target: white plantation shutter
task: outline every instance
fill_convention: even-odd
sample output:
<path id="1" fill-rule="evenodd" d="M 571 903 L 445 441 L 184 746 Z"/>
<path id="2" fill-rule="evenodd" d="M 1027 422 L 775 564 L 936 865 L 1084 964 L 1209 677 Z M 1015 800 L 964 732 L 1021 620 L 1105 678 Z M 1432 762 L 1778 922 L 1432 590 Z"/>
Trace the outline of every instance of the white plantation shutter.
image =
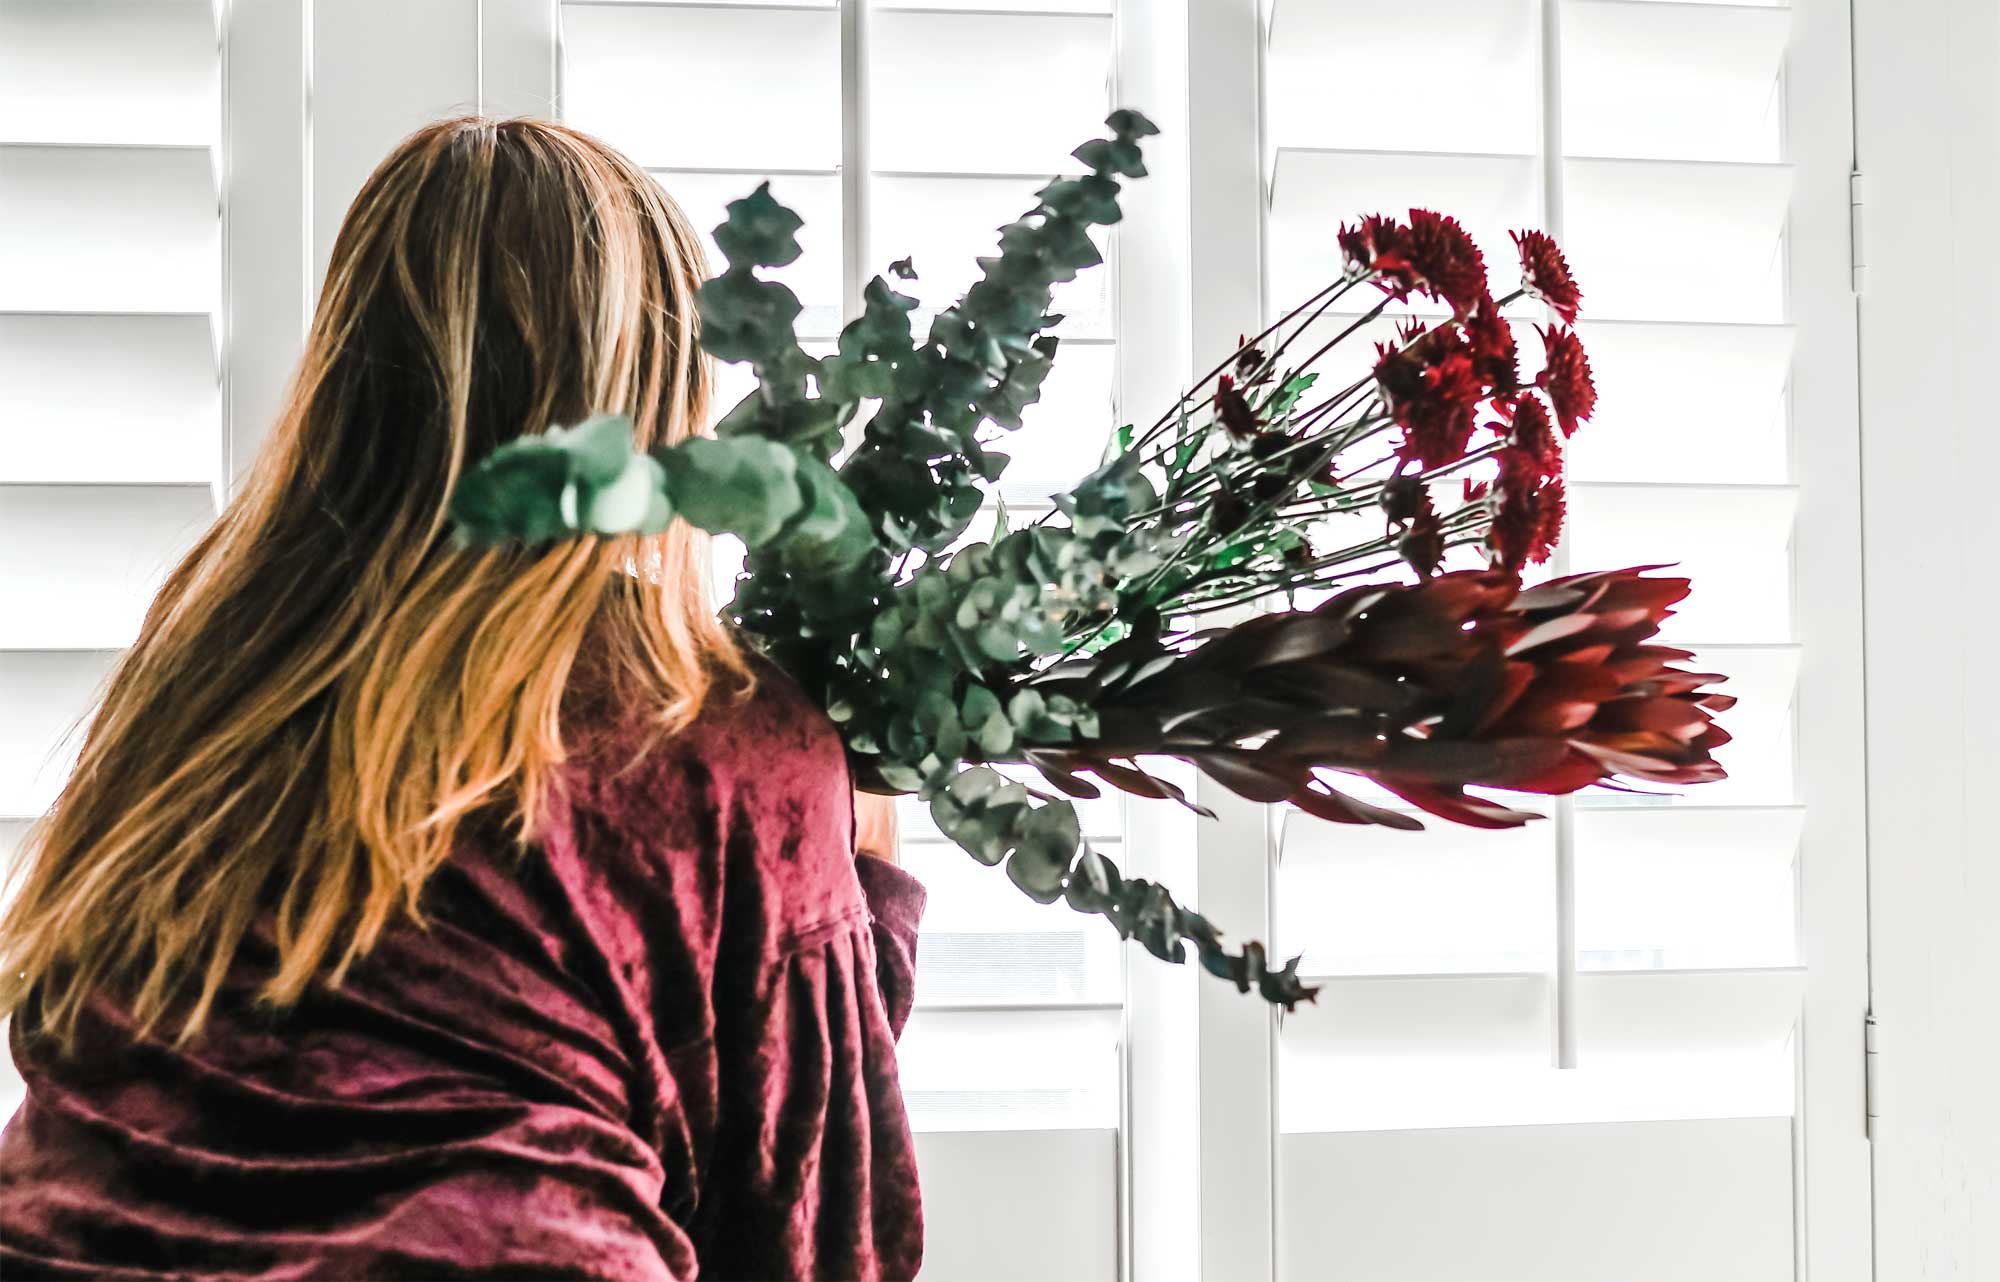
<path id="1" fill-rule="evenodd" d="M 29 822 L 47 809 L 67 772 L 73 726 L 86 715 L 120 650 L 129 643 L 164 572 L 215 514 L 223 455 L 216 316 L 221 279 L 217 168 L 220 66 L 217 12 L 208 0 L 7 0 L 0 8 L 0 795 L 0 854 L 10 858 Z M 0 1083 L 0 1116 L 12 1111 L 18 1084 Z"/>
<path id="2" fill-rule="evenodd" d="M 1580 570 L 1674 561 L 1696 587 L 1663 634 L 1730 678 L 1728 783 L 1653 794 L 1590 793 L 1546 807 L 1553 821 L 1497 834 L 1432 822 L 1420 837 L 1285 815 L 1275 846 L 1275 941 L 1326 984 L 1318 1004 L 1282 1022 L 1278 1079 L 1278 1275 L 1288 1278 L 1791 1278 L 1795 1271 L 1795 1171 L 1803 1153 L 1801 1009 L 1808 982 L 1801 861 L 1847 866 L 1852 834 L 1811 843 L 1799 780 L 1811 746 L 1794 740 L 1802 648 L 1806 618 L 1796 580 L 1800 461 L 1841 445 L 1838 424 L 1802 419 L 1790 402 L 1801 301 L 1846 288 L 1817 252 L 1792 252 L 1788 226 L 1826 221 L 1825 185 L 1801 196 L 1787 134 L 1787 59 L 1803 19 L 1785 7 L 1624 0 L 1454 1 L 1410 12 L 1337 0 L 1275 0 L 1267 44 L 1268 293 L 1272 318 L 1315 291 L 1338 268 L 1332 228 L 1361 214 L 1423 206 L 1459 216 L 1485 252 L 1500 294 L 1518 279 L 1509 228 L 1545 227 L 1559 238 L 1585 291 L 1581 334 L 1598 375 L 1599 409 L 1569 450 L 1570 524 L 1559 562 Z M 1530 372 L 1541 348 L 1528 324 L 1550 319 L 1531 300 L 1511 310 Z M 1836 749 L 1819 759 L 1822 784 L 1847 764 Z M 1818 495 L 1851 523 L 1855 495 Z"/>
<path id="3" fill-rule="evenodd" d="M 1076 168 L 1068 150 L 1099 132 L 1108 109 L 1113 32 L 1108 0 L 1050 4 L 906 5 L 877 3 L 844 12 L 834 4 L 569 2 L 560 7 L 562 115 L 646 164 L 704 233 L 761 180 L 805 219 L 800 261 L 775 273 L 805 305 L 797 329 L 810 350 L 827 351 L 866 280 L 902 256 L 914 260 L 919 332 L 977 276 L 976 256 L 993 252 L 999 227 L 1027 210 L 1051 174 Z M 941 836 L 921 805 L 903 809 L 904 860 L 930 894 L 919 954 L 918 1007 L 900 1047 L 903 1082 L 926 1179 L 927 1277 L 1114 1277 L 1118 1267 L 1117 1137 L 1122 1113 L 1123 949 L 1101 922 L 1031 902 Z M 1003 447 L 1016 459 L 1001 489 L 1015 520 L 1046 512 L 1049 496 L 1095 466 L 1114 423 L 1115 329 L 1109 268 L 1059 291 L 1063 348 L 1040 402 Z M 995 1181 L 1034 1182 L 1037 1202 L 1066 1212 L 1034 1233 L 990 1212 Z M 1081 807 L 1091 839 L 1119 858 L 1124 818 L 1116 800 Z M 751 386 L 746 369 L 722 366 L 717 412 L 727 411 Z M 989 507 L 968 534 L 985 538 L 997 515 Z"/>

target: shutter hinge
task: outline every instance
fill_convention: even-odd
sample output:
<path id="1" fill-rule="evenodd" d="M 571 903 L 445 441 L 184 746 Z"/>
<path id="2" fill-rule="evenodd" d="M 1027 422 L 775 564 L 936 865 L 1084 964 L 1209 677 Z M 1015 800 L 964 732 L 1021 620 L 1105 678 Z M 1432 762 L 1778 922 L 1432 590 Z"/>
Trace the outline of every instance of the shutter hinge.
<path id="1" fill-rule="evenodd" d="M 1864 1135 L 1870 1142 L 1874 1139 L 1878 1115 L 1878 1089 L 1877 1078 L 1879 1058 L 1878 1045 L 1878 1024 L 1871 1012 L 1864 1019 Z"/>
<path id="2" fill-rule="evenodd" d="M 1850 172 L 1849 181 L 1850 209 L 1850 252 L 1851 292 L 1858 296 L 1864 292 L 1865 284 L 1864 224 L 1864 186 L 1862 173 L 1857 169 Z"/>

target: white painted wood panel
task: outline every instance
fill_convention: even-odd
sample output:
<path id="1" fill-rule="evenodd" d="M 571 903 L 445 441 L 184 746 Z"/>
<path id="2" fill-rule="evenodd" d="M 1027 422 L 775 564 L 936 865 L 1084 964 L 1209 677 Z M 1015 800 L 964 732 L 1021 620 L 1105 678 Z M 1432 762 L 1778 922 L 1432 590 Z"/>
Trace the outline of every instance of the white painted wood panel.
<path id="1" fill-rule="evenodd" d="M 1856 0 L 1856 163 L 1863 176 L 1862 257 L 1868 265 L 1861 300 L 1862 472 L 1866 482 L 1867 723 L 1872 1003 L 1880 1027 L 1874 1152 L 1875 1276 L 1885 1282 L 1982 1282 L 2000 1273 L 2000 864 L 1992 802 L 2000 760 L 2000 679 L 1992 658 L 2000 623 L 1994 556 L 2000 545 L 2000 510 L 1991 493 L 2000 462 L 1991 379 L 2000 362 L 2000 270 L 1991 245 L 2000 210 L 2000 16 L 1990 0 Z M 1913 271 L 1906 255 L 1920 247 L 1925 266 Z"/>
<path id="2" fill-rule="evenodd" d="M 1289 1282 L 1786 1282 L 1793 1278 L 1791 1119 L 1756 1119 L 1290 1135 L 1281 1144 L 1280 1277 Z"/>
<path id="3" fill-rule="evenodd" d="M 925 1252 L 920 1277 L 926 1282 L 1111 1282 L 1118 1277 L 1117 1131 L 1108 1129 L 1083 1130 L 936 1132 L 918 1134 L 916 1144 L 924 1198 Z"/>

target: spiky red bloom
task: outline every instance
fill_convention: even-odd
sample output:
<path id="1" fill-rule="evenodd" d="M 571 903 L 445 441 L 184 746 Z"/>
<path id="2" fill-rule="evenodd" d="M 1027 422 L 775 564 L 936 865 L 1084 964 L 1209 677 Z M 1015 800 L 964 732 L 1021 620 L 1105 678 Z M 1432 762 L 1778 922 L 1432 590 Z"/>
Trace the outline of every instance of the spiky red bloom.
<path id="1" fill-rule="evenodd" d="M 1236 388 L 1234 379 L 1228 374 L 1218 376 L 1214 404 L 1216 415 L 1230 435 L 1239 439 L 1249 439 L 1259 432 L 1257 417 L 1241 391 Z"/>
<path id="2" fill-rule="evenodd" d="M 1375 376 L 1388 412 L 1405 434 L 1395 453 L 1425 470 L 1453 463 L 1464 457 L 1476 424 L 1476 407 L 1487 395 L 1471 350 L 1453 326 L 1426 332 L 1416 325 L 1402 348 L 1379 344 Z"/>
<path id="3" fill-rule="evenodd" d="M 1343 225 L 1335 236 L 1352 271 L 1375 275 L 1374 284 L 1393 299 L 1402 300 L 1414 292 L 1446 303 L 1458 317 L 1468 314 L 1490 297 L 1482 252 L 1455 219 L 1428 210 L 1412 209 L 1408 226 L 1382 215 L 1369 215 L 1353 226 Z"/>
<path id="4" fill-rule="evenodd" d="M 1462 325 L 1482 378 L 1492 389 L 1495 397 L 1506 397 L 1520 388 L 1517 344 L 1509 323 L 1489 299 L 1464 318 Z"/>
<path id="5" fill-rule="evenodd" d="M 1393 218 L 1379 214 L 1366 216 L 1353 226 L 1342 224 L 1335 237 L 1352 272 L 1358 274 L 1379 273 L 1402 287 L 1404 297 L 1414 282 L 1407 277 L 1411 266 L 1408 256 L 1409 230 Z M 1379 282 L 1386 291 L 1391 285 Z"/>
<path id="6" fill-rule="evenodd" d="M 1487 538 L 1495 567 L 1516 572 L 1526 565 L 1546 563 L 1559 539 L 1566 509 L 1566 495 L 1562 478 L 1543 476 L 1540 465 L 1527 450 L 1509 448 L 1500 454 L 1501 471 L 1496 486 L 1498 500 Z"/>
<path id="7" fill-rule="evenodd" d="M 1422 291 L 1450 305 L 1455 316 L 1464 317 L 1478 310 L 1492 310 L 1486 269 L 1481 251 L 1456 219 L 1427 210 L 1412 208 L 1410 214 L 1408 255 Z"/>
<path id="8" fill-rule="evenodd" d="M 1502 430 L 1507 439 L 1509 451 L 1519 451 L 1531 462 L 1538 478 L 1552 478 L 1562 474 L 1562 449 L 1547 411 L 1539 397 L 1530 392 L 1512 402 L 1511 425 Z"/>
<path id="9" fill-rule="evenodd" d="M 1419 828 L 1418 819 L 1346 796 L 1325 782 L 1320 772 L 1341 771 L 1371 778 L 1431 814 L 1476 827 L 1513 827 L 1537 817 L 1465 792 L 1471 786 L 1553 795 L 1625 780 L 1684 786 L 1724 777 L 1711 753 L 1730 738 L 1711 718 L 1735 701 L 1709 689 L 1723 678 L 1676 667 L 1691 656 L 1650 641 L 1690 586 L 1684 577 L 1648 577 L 1648 567 L 1564 577 L 1523 592 L 1517 576 L 1497 571 L 1449 573 L 1406 585 L 1364 584 L 1310 610 L 1262 614 L 1184 650 L 1165 637 L 1135 635 L 1044 683 L 1045 693 L 1070 695 L 1100 711 L 1100 735 L 1030 756 L 1068 791 L 1080 770 L 1143 796 L 1179 795 L 1133 764 L 1147 754 L 1180 756 L 1240 795 L 1259 802 L 1287 801 L 1330 821 Z"/>
<path id="10" fill-rule="evenodd" d="M 1523 288 L 1548 305 L 1565 324 L 1574 325 L 1581 302 L 1581 292 L 1572 275 L 1565 257 L 1554 240 L 1541 231 L 1528 230 L 1510 233 L 1520 255 Z"/>
<path id="11" fill-rule="evenodd" d="M 1572 330 L 1552 326 L 1538 327 L 1545 349 L 1545 365 L 1535 383 L 1547 392 L 1565 437 L 1572 435 L 1580 422 L 1587 420 L 1595 408 L 1597 396 L 1590 364 L 1580 341 Z"/>

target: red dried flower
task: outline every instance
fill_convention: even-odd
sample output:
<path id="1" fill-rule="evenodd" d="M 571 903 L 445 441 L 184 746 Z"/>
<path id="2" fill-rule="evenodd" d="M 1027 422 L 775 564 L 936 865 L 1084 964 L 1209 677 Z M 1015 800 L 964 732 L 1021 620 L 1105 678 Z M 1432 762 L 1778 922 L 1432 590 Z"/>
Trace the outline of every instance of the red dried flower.
<path id="1" fill-rule="evenodd" d="M 1464 317 L 1478 310 L 1492 310 L 1485 264 L 1481 250 L 1455 219 L 1428 210 L 1412 208 L 1410 215 L 1408 258 L 1424 292 L 1449 304 L 1456 316 Z"/>
<path id="2" fill-rule="evenodd" d="M 1420 578 L 1428 579 L 1437 573 L 1445 553 L 1446 543 L 1442 522 L 1426 494 L 1421 508 L 1411 519 L 1397 542 L 1398 555 L 1415 570 Z"/>
<path id="3" fill-rule="evenodd" d="M 1500 398 L 1509 395 L 1520 388 L 1517 345 L 1510 324 L 1499 312 L 1489 298 L 1462 321 L 1466 337 L 1474 353 L 1482 379 L 1491 386 L 1493 395 Z"/>
<path id="4" fill-rule="evenodd" d="M 1536 475 L 1544 479 L 1560 476 L 1562 472 L 1562 449 L 1549 415 L 1540 398 L 1532 393 L 1526 393 L 1513 403 L 1511 428 L 1502 429 L 1509 442 L 1509 452 L 1518 451 L 1533 465 Z"/>
<path id="5" fill-rule="evenodd" d="M 1364 217 L 1355 226 L 1341 225 L 1336 237 L 1351 272 L 1359 274 L 1380 274 L 1391 277 L 1400 284 L 1403 293 L 1397 293 L 1385 282 L 1377 283 L 1394 297 L 1404 297 L 1415 282 L 1409 278 L 1408 229 L 1392 218 L 1378 214 Z"/>
<path id="6" fill-rule="evenodd" d="M 1723 678 L 1674 666 L 1691 656 L 1653 641 L 1661 622 L 1688 593 L 1688 581 L 1631 569 L 1564 577 L 1523 591 L 1517 576 L 1499 571 L 1445 573 L 1416 584 L 1366 584 L 1341 593 L 1311 610 L 1263 613 L 1145 670 L 1147 677 L 1121 684 L 1079 674 L 1104 713 L 1105 737 L 1045 751 L 1036 761 L 1045 771 L 1088 772 L 1144 796 L 1163 795 L 1153 781 L 1122 764 L 1141 754 L 1164 752 L 1186 759 L 1231 790 L 1258 802 L 1288 801 L 1328 821 L 1418 828 L 1417 819 L 1340 793 L 1326 774 L 1337 770 L 1372 778 L 1424 810 L 1457 823 L 1493 828 L 1519 826 L 1536 817 L 1465 791 L 1469 787 L 1556 795 L 1619 779 L 1684 786 L 1723 778 L 1712 752 L 1730 738 L 1711 718 L 1735 701 L 1710 688 Z M 1132 671 L 1135 650 L 1106 649 L 1094 662 L 1121 673 Z"/>
<path id="7" fill-rule="evenodd" d="M 1255 436 L 1260 430 L 1256 415 L 1241 392 L 1236 388 L 1234 379 L 1228 373 L 1218 376 L 1214 405 L 1218 417 L 1227 431 L 1237 439 L 1247 439 Z"/>
<path id="8" fill-rule="evenodd" d="M 1510 233 L 1517 247 L 1521 262 L 1523 287 L 1548 305 L 1565 324 L 1574 325 L 1581 301 L 1581 294 L 1564 255 L 1554 240 L 1541 231 L 1528 230 Z"/>
<path id="9" fill-rule="evenodd" d="M 1582 345 L 1573 330 L 1552 326 L 1545 328 L 1537 326 L 1545 347 L 1545 366 L 1535 382 L 1548 393 L 1565 438 L 1572 435 L 1580 422 L 1588 419 L 1593 411 L 1597 396 L 1590 366 Z"/>
<path id="10" fill-rule="evenodd" d="M 1562 478 L 1541 476 L 1535 460 L 1524 450 L 1508 449 L 1500 455 L 1501 472 L 1497 483 L 1498 501 L 1488 536 L 1488 546 L 1495 567 L 1516 572 L 1526 565 L 1546 563 L 1560 537 L 1566 508 L 1566 496 Z"/>
<path id="11" fill-rule="evenodd" d="M 1376 276 L 1375 285 L 1392 298 L 1400 301 L 1415 292 L 1447 303 L 1458 316 L 1468 315 L 1489 297 L 1483 254 L 1455 219 L 1426 210 L 1412 209 L 1408 226 L 1382 215 L 1369 215 L 1353 226 L 1342 225 L 1336 238 L 1352 271 Z"/>
<path id="12" fill-rule="evenodd" d="M 1476 407 L 1487 396 L 1470 349 L 1453 326 L 1426 332 L 1418 325 L 1402 349 L 1380 344 L 1375 376 L 1389 414 L 1405 433 L 1396 455 L 1427 470 L 1456 462 L 1466 454 L 1476 423 Z"/>

